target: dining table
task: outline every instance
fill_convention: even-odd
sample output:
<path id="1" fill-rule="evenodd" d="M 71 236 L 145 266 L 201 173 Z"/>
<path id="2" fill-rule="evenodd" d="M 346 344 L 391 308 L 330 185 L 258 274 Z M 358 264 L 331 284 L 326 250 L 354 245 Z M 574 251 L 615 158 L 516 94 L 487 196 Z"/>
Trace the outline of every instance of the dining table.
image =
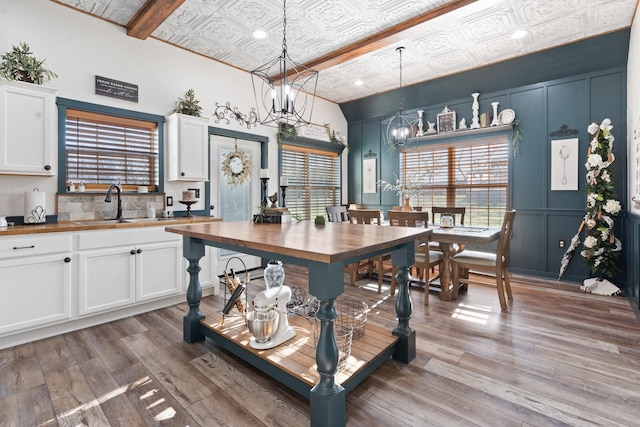
<path id="1" fill-rule="evenodd" d="M 166 231 L 183 235 L 183 255 L 188 261 L 189 282 L 186 297 L 189 308 L 183 319 L 183 337 L 186 342 L 193 343 L 209 338 L 277 380 L 309 398 L 311 426 L 344 426 L 346 422 L 346 394 L 348 390 L 336 381 L 339 354 L 334 332 L 334 320 L 338 315 L 333 303 L 344 290 L 344 266 L 362 259 L 391 252 L 393 263 L 398 266 L 398 295 L 395 302 L 397 325 L 387 334 L 394 338 L 393 343 L 359 368 L 350 379 L 349 391 L 391 357 L 403 363 L 410 363 L 416 356 L 416 331 L 410 327 L 411 301 L 409 296 L 410 266 L 414 260 L 416 239 L 428 240 L 433 230 L 427 228 L 383 227 L 342 222 L 315 226 L 313 220 L 280 224 L 258 224 L 250 222 L 223 222 L 165 227 Z M 320 379 L 310 390 L 302 386 L 290 369 L 274 360 L 266 350 L 258 352 L 249 348 L 247 343 L 234 337 L 239 334 L 220 334 L 210 322 L 206 322 L 204 313 L 200 309 L 202 291 L 198 277 L 199 261 L 204 255 L 206 245 L 257 256 L 265 260 L 274 259 L 308 268 L 308 292 L 319 300 L 319 306 L 315 316 L 321 325 L 314 358 L 309 369 L 316 369 Z"/>
<path id="2" fill-rule="evenodd" d="M 462 225 L 451 227 L 441 227 L 432 223 L 429 227 L 433 232 L 430 237 L 430 241 L 437 242 L 443 253 L 443 261 L 440 273 L 440 286 L 439 299 L 449 301 L 452 299 L 452 288 L 451 279 L 452 275 L 451 264 L 451 257 L 455 254 L 454 249 L 454 245 L 486 245 L 499 239 L 501 227 L 477 226 L 468 226 Z"/>

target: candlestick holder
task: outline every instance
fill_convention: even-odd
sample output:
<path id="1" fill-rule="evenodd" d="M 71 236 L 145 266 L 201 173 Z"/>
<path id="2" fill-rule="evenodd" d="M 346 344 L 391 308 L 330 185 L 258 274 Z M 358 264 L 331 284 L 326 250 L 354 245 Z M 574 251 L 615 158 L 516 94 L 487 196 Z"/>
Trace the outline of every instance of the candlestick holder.
<path id="1" fill-rule="evenodd" d="M 286 207 L 285 200 L 287 186 L 285 185 L 281 185 L 280 188 L 281 188 L 282 202 L 282 207 Z"/>
<path id="2" fill-rule="evenodd" d="M 261 183 L 261 190 L 262 206 L 265 207 L 267 206 L 267 183 L 269 179 L 270 178 L 264 178 L 260 177 Z"/>

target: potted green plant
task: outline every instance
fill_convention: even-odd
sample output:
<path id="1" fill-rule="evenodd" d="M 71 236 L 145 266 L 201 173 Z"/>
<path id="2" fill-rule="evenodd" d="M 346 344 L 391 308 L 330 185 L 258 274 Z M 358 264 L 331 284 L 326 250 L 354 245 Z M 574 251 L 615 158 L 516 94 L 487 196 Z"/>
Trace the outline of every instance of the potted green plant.
<path id="1" fill-rule="evenodd" d="M 195 96 L 195 92 L 193 89 L 189 89 L 185 94 L 184 98 L 178 98 L 174 109 L 171 113 L 178 113 L 197 117 L 201 117 L 202 108 L 199 104 L 199 100 Z"/>
<path id="2" fill-rule="evenodd" d="M 15 80 L 42 85 L 44 81 L 58 76 L 55 72 L 44 67 L 44 60 L 38 60 L 31 51 L 27 43 L 21 42 L 16 46 L 12 46 L 12 49 L 2 55 L 2 62 L 0 65 L 0 76 L 8 80 Z"/>

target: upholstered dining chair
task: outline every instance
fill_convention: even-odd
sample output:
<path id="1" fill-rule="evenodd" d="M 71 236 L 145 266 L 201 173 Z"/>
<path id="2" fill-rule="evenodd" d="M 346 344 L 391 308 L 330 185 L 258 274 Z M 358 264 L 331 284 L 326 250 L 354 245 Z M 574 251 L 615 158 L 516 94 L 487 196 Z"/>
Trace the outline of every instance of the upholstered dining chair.
<path id="1" fill-rule="evenodd" d="M 428 242 L 416 240 L 415 257 L 413 267 L 420 271 L 425 285 L 425 297 L 424 304 L 428 306 L 429 298 L 429 284 L 430 280 L 428 276 L 429 270 L 436 266 L 442 267 L 443 256 L 443 252 L 429 250 Z M 429 220 L 429 213 L 418 211 L 388 211 L 389 220 L 390 226 L 418 227 L 427 227 Z M 395 265 L 393 271 L 393 277 L 390 295 L 395 295 L 396 282 L 395 277 L 397 271 Z"/>
<path id="2" fill-rule="evenodd" d="M 348 212 L 350 222 L 356 224 L 373 224 L 382 225 L 382 214 L 380 210 L 370 209 L 350 209 Z M 383 280 L 386 273 L 392 273 L 393 268 L 390 262 L 391 256 L 390 254 L 384 254 L 375 257 L 369 261 L 373 267 L 369 272 L 374 272 L 377 274 L 378 286 L 378 293 L 381 292 Z"/>
<path id="3" fill-rule="evenodd" d="M 453 288 L 452 298 L 457 299 L 460 282 L 468 285 L 471 281 L 469 277 L 469 270 L 488 272 L 495 274 L 496 285 L 501 308 L 503 310 L 507 310 L 507 306 L 505 296 L 505 290 L 509 300 L 513 299 L 510 286 L 509 269 L 508 271 L 509 259 L 510 242 L 516 210 L 506 211 L 499 236 L 496 253 L 491 253 L 466 250 L 453 256 L 451 259 Z M 485 284 L 484 282 L 476 281 L 474 282 Z"/>
<path id="4" fill-rule="evenodd" d="M 348 211 L 346 206 L 340 205 L 335 206 L 326 206 L 326 211 L 328 218 L 328 222 L 348 222 L 349 220 Z"/>

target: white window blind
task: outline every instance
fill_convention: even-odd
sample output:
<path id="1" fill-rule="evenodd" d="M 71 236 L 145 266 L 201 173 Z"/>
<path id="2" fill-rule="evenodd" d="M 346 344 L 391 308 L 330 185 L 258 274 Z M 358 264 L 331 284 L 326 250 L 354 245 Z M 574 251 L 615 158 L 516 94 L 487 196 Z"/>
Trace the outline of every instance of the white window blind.
<path id="1" fill-rule="evenodd" d="M 65 125 L 67 182 L 84 182 L 88 189 L 102 189 L 112 183 L 120 183 L 124 189 L 134 189 L 139 185 L 147 185 L 151 191 L 157 190 L 159 178 L 157 123 L 71 109 L 67 109 Z"/>
<path id="2" fill-rule="evenodd" d="M 405 186 L 409 183 L 418 187 L 417 195 L 411 198 L 411 206 L 421 206 L 427 210 L 433 206 L 466 207 L 465 224 L 474 225 L 501 225 L 508 201 L 508 180 L 509 148 L 507 135 L 483 139 L 472 143 L 432 146 L 425 146 L 403 151 L 400 158 L 400 169 L 401 179 Z"/>
<path id="3" fill-rule="evenodd" d="M 287 207 L 292 214 L 298 215 L 303 219 L 311 219 L 326 213 L 325 206 L 340 204 L 340 156 L 336 153 L 328 152 L 285 144 L 282 148 L 281 156 L 282 170 L 282 175 L 288 177 L 288 184 L 285 201 Z"/>

